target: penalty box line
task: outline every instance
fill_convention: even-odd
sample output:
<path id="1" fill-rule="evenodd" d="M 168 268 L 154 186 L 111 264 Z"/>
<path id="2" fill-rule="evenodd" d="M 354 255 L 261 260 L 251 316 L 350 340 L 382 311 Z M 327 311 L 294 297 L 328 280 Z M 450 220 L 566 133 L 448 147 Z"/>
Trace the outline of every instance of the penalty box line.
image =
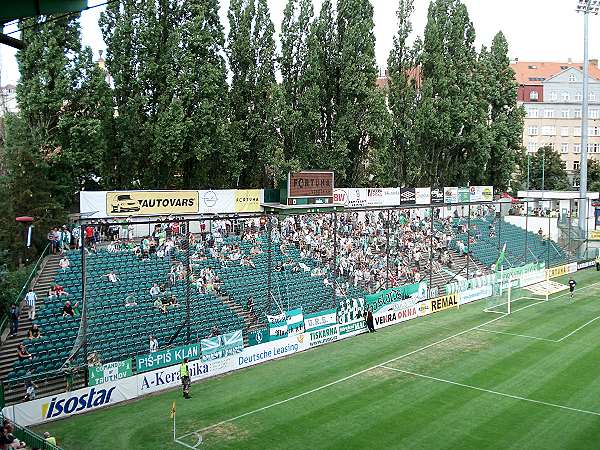
<path id="1" fill-rule="evenodd" d="M 434 346 L 476 330 L 478 327 L 487 325 L 503 318 L 505 316 L 501 316 L 485 322 L 427 345 L 393 358 L 381 363 L 351 374 L 342 378 L 282 400 L 270 404 L 262 407 L 216 423 L 178 437 L 179 440 L 197 433 L 201 433 L 220 426 L 272 408 L 312 394 L 320 391 L 332 386 L 342 383 L 365 373 L 382 367 L 391 363 L 410 356 L 428 349 Z"/>
<path id="2" fill-rule="evenodd" d="M 569 411 L 574 412 L 597 416 L 600 416 L 600 412 L 591 411 L 567 406 L 533 399 L 516 395 L 509 394 L 489 389 L 479 387 L 454 381 L 422 374 L 392 367 L 386 366 L 381 366 L 381 368 L 429 380 L 453 385 L 495 395 L 528 402 L 540 405 L 548 406 Z"/>

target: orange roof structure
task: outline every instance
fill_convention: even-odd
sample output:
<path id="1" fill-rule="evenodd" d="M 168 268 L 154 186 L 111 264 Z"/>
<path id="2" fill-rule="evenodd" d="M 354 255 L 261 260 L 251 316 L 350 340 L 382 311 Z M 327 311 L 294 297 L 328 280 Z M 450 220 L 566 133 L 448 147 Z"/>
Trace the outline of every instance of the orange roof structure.
<path id="1" fill-rule="evenodd" d="M 583 63 L 565 62 L 538 62 L 518 61 L 510 64 L 515 73 L 515 79 L 519 85 L 541 85 L 543 81 L 571 67 L 583 70 Z M 589 73 L 593 78 L 600 79 L 600 69 L 598 66 L 598 60 L 590 60 L 589 69 Z"/>

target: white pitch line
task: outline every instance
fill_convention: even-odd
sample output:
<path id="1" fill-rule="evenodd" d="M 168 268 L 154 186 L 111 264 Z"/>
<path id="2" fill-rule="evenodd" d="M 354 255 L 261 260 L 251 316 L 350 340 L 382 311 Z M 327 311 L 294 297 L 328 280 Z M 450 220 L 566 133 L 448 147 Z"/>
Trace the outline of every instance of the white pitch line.
<path id="1" fill-rule="evenodd" d="M 571 336 L 585 327 L 590 324 L 599 319 L 600 319 L 600 316 L 598 316 L 593 319 L 587 322 L 570 333 L 563 337 L 557 340 L 557 342 L 560 342 L 567 338 Z"/>
<path id="2" fill-rule="evenodd" d="M 284 404 L 346 381 L 364 373 L 381 367 L 385 365 L 407 357 L 430 348 L 434 346 L 477 329 L 478 327 L 487 325 L 503 318 L 505 316 L 501 316 L 481 324 L 427 345 L 389 360 L 354 373 L 334 381 L 285 399 L 239 415 L 213 424 L 195 431 L 197 433 L 201 433 L 224 424 L 235 421 L 244 417 L 255 414 L 282 404 Z M 192 432 L 180 436 L 179 439 L 186 437 L 194 433 Z"/>
<path id="3" fill-rule="evenodd" d="M 443 339 L 387 361 L 352 374 L 335 381 L 326 384 L 294 396 L 245 413 L 229 419 L 224 420 L 195 431 L 183 435 L 178 438 L 179 439 L 189 436 L 195 433 L 199 433 L 242 418 L 294 400 L 311 394 L 348 380 L 374 369 L 379 368 L 387 364 L 412 355 L 454 338 L 475 330 L 482 326 L 495 322 L 503 318 L 509 314 L 503 314 L 501 316 Z M 541 301 L 513 311 L 513 313 L 546 301 Z M 600 283 L 600 281 L 587 286 L 589 288 Z M 562 297 L 562 295 L 550 299 L 550 300 Z"/>
<path id="4" fill-rule="evenodd" d="M 430 380 L 449 384 L 475 390 L 496 395 L 514 399 L 552 407 L 571 411 L 591 415 L 600 416 L 600 412 L 590 411 L 557 404 L 552 403 L 528 398 L 483 388 L 466 384 L 444 379 L 426 375 L 409 371 L 386 366 L 380 366 L 383 368 L 394 371 L 422 378 Z"/>
<path id="5" fill-rule="evenodd" d="M 551 342 L 555 343 L 560 341 L 533 336 L 518 334 L 506 332 L 491 330 L 482 328 L 478 328 L 479 331 L 482 331 L 492 333 L 507 335 L 520 337 L 544 341 Z"/>

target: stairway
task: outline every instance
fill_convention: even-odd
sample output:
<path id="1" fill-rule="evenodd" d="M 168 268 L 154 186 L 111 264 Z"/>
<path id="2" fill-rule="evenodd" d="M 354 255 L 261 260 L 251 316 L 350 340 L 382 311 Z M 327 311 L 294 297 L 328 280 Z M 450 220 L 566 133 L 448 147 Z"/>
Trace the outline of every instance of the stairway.
<path id="1" fill-rule="evenodd" d="M 5 380 L 7 375 L 12 369 L 13 365 L 17 359 L 17 345 L 27 339 L 28 330 L 31 325 L 31 320 L 27 316 L 27 309 L 22 298 L 21 301 L 21 309 L 18 332 L 16 336 L 7 338 L 0 348 L 0 380 Z M 53 283 L 59 268 L 58 264 L 60 259 L 60 255 L 49 255 L 43 260 L 37 277 L 32 280 L 33 289 L 37 296 L 36 309 L 36 315 L 43 309 L 48 290 Z M 37 389 L 37 398 L 63 391 L 65 386 L 65 378 L 62 376 L 54 376 L 39 382 L 35 382 Z M 14 403 L 19 401 L 23 398 L 25 390 L 23 384 L 12 386 L 5 385 L 5 391 L 4 395 L 6 404 Z M 84 381 L 82 376 L 75 377 L 73 390 L 84 386 Z M 44 333 L 43 328 L 40 332 Z"/>
<path id="2" fill-rule="evenodd" d="M 262 326 L 252 315 L 241 306 L 235 302 L 227 295 L 219 294 L 218 298 L 233 311 L 244 320 L 245 326 L 245 332 L 243 333 L 244 345 L 245 347 L 248 346 L 248 335 L 251 330 Z"/>

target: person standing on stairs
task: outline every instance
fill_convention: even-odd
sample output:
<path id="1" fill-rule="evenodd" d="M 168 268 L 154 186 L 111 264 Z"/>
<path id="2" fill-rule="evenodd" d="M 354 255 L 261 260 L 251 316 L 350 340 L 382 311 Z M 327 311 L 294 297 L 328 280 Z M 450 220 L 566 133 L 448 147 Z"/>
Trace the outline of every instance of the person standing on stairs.
<path id="1" fill-rule="evenodd" d="M 17 306 L 17 305 L 13 303 L 10 308 L 9 312 L 10 322 L 10 337 L 13 337 L 17 335 L 18 330 L 20 310 Z"/>
<path id="2" fill-rule="evenodd" d="M 27 306 L 28 319 L 33 320 L 35 319 L 36 307 L 37 296 L 33 289 L 31 287 L 25 297 L 25 302 Z"/>

